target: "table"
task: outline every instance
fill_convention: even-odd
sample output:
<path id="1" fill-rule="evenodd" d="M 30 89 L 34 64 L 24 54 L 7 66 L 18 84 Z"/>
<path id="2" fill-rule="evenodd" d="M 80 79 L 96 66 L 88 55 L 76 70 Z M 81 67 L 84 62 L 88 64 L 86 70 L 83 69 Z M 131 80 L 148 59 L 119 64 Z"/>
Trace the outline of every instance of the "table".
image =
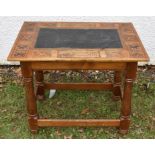
<path id="1" fill-rule="evenodd" d="M 112 126 L 119 127 L 120 133 L 125 134 L 128 132 L 130 121 L 132 88 L 133 82 L 136 78 L 137 64 L 140 61 L 148 61 L 149 58 L 144 48 L 132 23 L 110 23 L 88 22 L 24 22 L 22 27 L 14 44 L 8 57 L 8 61 L 20 61 L 22 73 L 24 80 L 26 94 L 28 117 L 29 126 L 32 133 L 36 133 L 39 127 L 56 126 Z M 121 99 L 121 107 L 120 118 L 116 119 L 47 119 L 39 118 L 39 114 L 37 112 L 37 108 L 36 99 L 40 100 L 45 98 L 45 89 L 65 89 L 78 90 L 76 89 L 85 90 L 111 90 L 113 93 L 113 99 L 117 100 Z M 45 83 L 43 73 L 44 70 L 113 70 L 115 73 L 113 83 Z M 121 83 L 123 81 L 123 88 L 121 88 Z M 38 87 L 34 92 L 34 86 Z M 124 76 L 124 81 L 122 76 L 122 72 Z"/>

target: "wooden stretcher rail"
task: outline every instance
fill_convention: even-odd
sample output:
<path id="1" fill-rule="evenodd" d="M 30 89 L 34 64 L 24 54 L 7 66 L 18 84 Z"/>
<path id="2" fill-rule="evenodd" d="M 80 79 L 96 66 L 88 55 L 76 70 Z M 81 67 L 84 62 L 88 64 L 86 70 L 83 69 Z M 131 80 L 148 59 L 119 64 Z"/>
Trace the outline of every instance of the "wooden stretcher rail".
<path id="1" fill-rule="evenodd" d="M 61 126 L 65 126 L 63 127 L 72 126 L 120 126 L 120 120 L 118 119 L 85 119 L 87 120 L 81 119 L 61 119 L 63 120 L 59 119 L 38 119 L 37 122 L 39 127 L 56 126 L 54 127 Z"/>
<path id="2" fill-rule="evenodd" d="M 106 90 L 104 89 L 108 90 L 111 90 L 113 88 L 113 84 L 111 83 L 45 83 L 44 86 L 45 89 L 58 89 L 63 90 L 67 89 L 76 90 Z"/>

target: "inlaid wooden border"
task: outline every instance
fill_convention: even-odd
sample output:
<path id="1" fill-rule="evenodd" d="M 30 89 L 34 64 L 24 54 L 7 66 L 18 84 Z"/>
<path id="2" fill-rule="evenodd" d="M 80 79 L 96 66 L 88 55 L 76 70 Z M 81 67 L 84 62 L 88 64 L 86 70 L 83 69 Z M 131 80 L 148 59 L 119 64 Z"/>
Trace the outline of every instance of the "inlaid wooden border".
<path id="1" fill-rule="evenodd" d="M 11 51 L 8 57 L 9 62 L 10 61 L 120 61 L 124 61 L 128 62 L 133 61 L 147 61 L 150 59 L 149 58 L 135 29 L 134 28 L 132 23 L 108 23 L 86 22 L 25 22 L 22 27 L 17 38 Z M 40 28 L 48 28 L 71 29 L 115 29 L 118 31 L 123 48 L 112 48 L 104 49 L 98 48 L 94 49 L 64 48 L 34 48 Z M 74 52 L 77 51 L 79 52 Z"/>

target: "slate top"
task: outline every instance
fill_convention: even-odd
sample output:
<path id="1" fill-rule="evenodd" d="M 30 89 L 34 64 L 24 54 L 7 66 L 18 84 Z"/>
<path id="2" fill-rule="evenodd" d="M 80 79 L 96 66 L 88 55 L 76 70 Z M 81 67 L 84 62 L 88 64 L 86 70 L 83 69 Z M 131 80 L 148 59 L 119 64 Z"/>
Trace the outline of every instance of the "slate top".
<path id="1" fill-rule="evenodd" d="M 122 46 L 120 40 L 119 35 L 116 29 L 57 29 L 41 28 L 39 32 L 39 33 L 36 44 L 35 43 L 35 48 L 121 48 Z"/>
<path id="2" fill-rule="evenodd" d="M 148 61 L 149 58 L 141 41 L 132 23 L 110 23 L 88 22 L 24 22 L 24 23 L 20 31 L 14 44 L 8 57 L 8 61 L 97 61 L 106 62 L 110 61 L 119 62 L 129 62 Z"/>

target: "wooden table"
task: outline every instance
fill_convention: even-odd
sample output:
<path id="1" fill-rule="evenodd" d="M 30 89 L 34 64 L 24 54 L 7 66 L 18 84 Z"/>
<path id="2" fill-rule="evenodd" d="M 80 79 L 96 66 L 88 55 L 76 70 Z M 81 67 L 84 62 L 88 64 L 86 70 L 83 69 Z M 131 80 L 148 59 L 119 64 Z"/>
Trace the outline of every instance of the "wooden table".
<path id="1" fill-rule="evenodd" d="M 30 129 L 32 133 L 36 133 L 39 127 L 54 126 L 112 126 L 119 127 L 119 131 L 124 134 L 128 132 L 130 121 L 132 88 L 133 82 L 136 78 L 137 62 L 142 61 L 148 61 L 149 59 L 147 54 L 132 24 L 133 23 L 114 23 L 80 22 L 24 22 L 22 27 L 11 51 L 8 57 L 8 61 L 20 61 L 22 72 L 24 79 L 26 94 L 28 118 Z M 40 119 L 37 110 L 36 99 L 44 99 L 44 94 L 46 89 L 70 89 L 75 90 L 79 89 L 84 90 L 111 90 L 113 93 L 113 98 L 122 100 L 120 119 L 79 119 L 75 120 L 69 119 Z M 114 83 L 48 83 L 43 82 L 43 70 L 115 70 Z M 121 74 L 124 73 L 124 81 L 123 79 L 124 86 L 121 90 Z M 34 85 L 37 86 L 37 92 L 34 91 Z M 35 81 L 33 81 L 33 77 L 35 74 Z"/>

